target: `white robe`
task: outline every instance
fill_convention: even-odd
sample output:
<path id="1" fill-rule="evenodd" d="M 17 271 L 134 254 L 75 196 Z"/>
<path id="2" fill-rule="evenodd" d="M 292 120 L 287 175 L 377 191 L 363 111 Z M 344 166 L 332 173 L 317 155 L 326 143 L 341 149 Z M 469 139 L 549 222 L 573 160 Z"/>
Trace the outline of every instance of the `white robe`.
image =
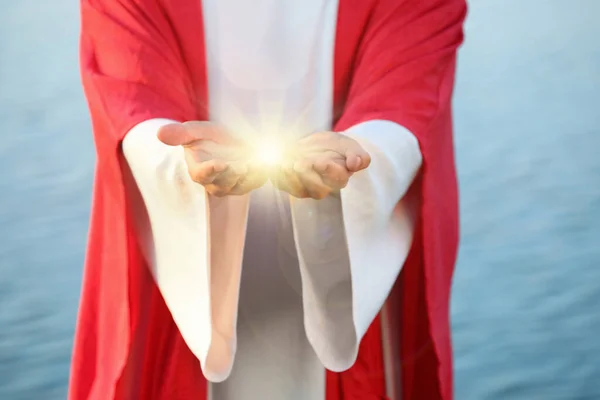
<path id="1" fill-rule="evenodd" d="M 359 342 L 383 304 L 409 252 L 413 229 L 413 203 L 404 196 L 422 162 L 417 140 L 407 129 L 388 121 L 368 121 L 344 132 L 359 141 L 372 156 L 372 165 L 366 170 L 355 174 L 339 198 L 332 196 L 321 201 L 292 199 L 268 184 L 248 196 L 213 198 L 188 177 L 182 149 L 165 146 L 156 139 L 157 128 L 172 121 L 155 119 L 143 122 L 129 131 L 122 147 L 144 202 L 150 220 L 136 220 L 144 252 L 163 297 L 187 344 L 199 360 L 209 382 L 211 400 L 294 399 L 324 399 L 326 370 L 341 371 L 350 367 L 356 359 Z M 333 53 L 337 13 L 337 0 L 307 0 L 300 2 L 269 0 L 203 0 L 209 97 L 209 120 L 219 122 L 241 137 L 276 134 L 295 139 L 332 126 Z"/>

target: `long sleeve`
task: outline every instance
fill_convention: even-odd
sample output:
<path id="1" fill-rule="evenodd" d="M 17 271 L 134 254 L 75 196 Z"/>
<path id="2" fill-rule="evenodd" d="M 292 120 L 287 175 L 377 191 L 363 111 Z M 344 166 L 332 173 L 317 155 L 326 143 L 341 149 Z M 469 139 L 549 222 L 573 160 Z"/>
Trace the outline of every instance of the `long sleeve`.
<path id="1" fill-rule="evenodd" d="M 139 2 L 130 1 L 82 0 L 81 71 L 85 93 L 89 103 L 98 153 L 98 194 L 102 189 L 103 199 L 112 199 L 111 209 L 104 218 L 127 233 L 115 230 L 115 241 L 119 244 L 128 242 L 124 235 L 134 232 L 144 260 L 139 261 L 132 245 L 122 251 L 115 249 L 110 254 L 119 254 L 119 261 L 110 262 L 114 277 L 111 286 L 124 289 L 111 301 L 121 304 L 129 304 L 127 291 L 140 283 L 127 281 L 131 263 L 142 262 L 149 265 L 155 281 L 187 345 L 199 360 L 207 378 L 219 381 L 231 366 L 235 327 L 238 274 L 222 269 L 210 270 L 210 266 L 224 263 L 239 270 L 245 228 L 242 224 L 246 212 L 245 199 L 225 200 L 209 198 L 202 187 L 192 182 L 188 175 L 181 147 L 168 147 L 157 140 L 156 133 L 161 125 L 174 121 L 207 120 L 207 110 L 202 15 L 198 4 L 191 2 L 179 5 L 147 0 Z M 131 315 L 123 319 L 134 326 L 137 316 Z"/>
<path id="2" fill-rule="evenodd" d="M 341 371 L 348 369 L 355 361 L 361 339 L 384 303 L 408 255 L 412 242 L 415 214 L 415 199 L 405 195 L 421 165 L 421 155 L 416 138 L 402 126 L 389 121 L 375 120 L 361 123 L 343 132 L 358 141 L 371 155 L 372 163 L 368 169 L 354 175 L 340 195 L 321 200 L 293 200 L 293 213 L 296 239 L 302 272 L 307 336 L 324 365 L 330 370 Z"/>
<path id="3" fill-rule="evenodd" d="M 419 246 L 425 246 L 425 275 L 431 282 L 426 289 L 428 298 L 435 310 L 434 325 L 446 321 L 450 279 L 456 252 L 456 192 L 453 160 L 450 103 L 453 84 L 456 51 L 462 40 L 462 24 L 466 8 L 463 0 L 406 0 L 401 2 L 386 0 L 377 3 L 365 28 L 348 83 L 349 89 L 342 95 L 343 111 L 333 130 L 355 137 L 372 155 L 372 163 L 368 169 L 356 174 L 338 198 L 331 197 L 322 201 L 304 200 L 294 201 L 293 214 L 304 285 L 306 330 L 312 345 L 326 367 L 335 371 L 348 369 L 355 361 L 360 340 L 384 303 L 410 252 L 416 224 L 423 220 L 427 236 L 419 237 Z M 420 168 L 423 174 L 423 191 L 406 196 Z M 446 368 L 448 346 L 445 338 L 439 348 Z M 439 254 L 444 245 L 450 252 Z M 407 329 L 407 338 L 415 337 Z M 446 243 L 440 247 L 440 239 Z"/>
<path id="4" fill-rule="evenodd" d="M 181 333 L 190 349 L 200 359 L 206 379 L 216 382 L 222 381 L 230 372 L 235 354 L 235 331 L 239 291 L 242 251 L 245 238 L 249 201 L 248 196 L 217 198 L 208 195 L 202 186 L 192 181 L 188 173 L 181 146 L 174 147 L 166 146 L 157 139 L 156 133 L 161 126 L 175 121 L 164 119 L 153 119 L 140 123 L 128 132 L 123 141 L 123 151 L 135 182 L 127 189 L 141 193 L 137 204 L 132 204 L 132 208 L 138 211 L 134 216 L 138 240 L 143 254 L 152 270 L 153 277 Z"/>
<path id="5" fill-rule="evenodd" d="M 164 119 L 152 119 L 139 123 L 127 133 L 122 144 L 124 155 L 135 182 L 127 186 L 135 223 L 138 242 L 143 255 L 152 271 L 156 283 L 174 319 L 192 352 L 205 362 L 210 340 L 210 312 L 208 264 L 208 199 L 204 189 L 190 179 L 183 155 L 183 148 L 166 146 L 157 139 L 156 133 L 161 126 L 175 121 Z M 139 190 L 139 198 L 132 194 Z"/>
<path id="6" fill-rule="evenodd" d="M 203 49 L 202 18 L 198 2 L 168 3 L 151 0 L 81 0 L 80 69 L 84 91 L 89 107 L 97 153 L 88 245 L 73 355 L 69 399 L 114 398 L 122 387 L 131 387 L 138 379 L 124 376 L 124 371 L 141 366 L 144 361 L 137 351 L 145 321 L 142 311 L 147 310 L 149 296 L 157 290 L 151 279 L 147 279 L 146 262 L 136 243 L 138 239 L 132 224 L 133 214 L 143 211 L 143 207 L 131 207 L 132 197 L 139 196 L 127 187 L 131 177 L 122 149 L 123 139 L 133 127 L 147 120 L 165 118 L 180 121 L 206 119 L 203 57 L 195 54 Z M 196 382 L 193 387 L 201 392 L 205 390 L 203 382 Z"/>

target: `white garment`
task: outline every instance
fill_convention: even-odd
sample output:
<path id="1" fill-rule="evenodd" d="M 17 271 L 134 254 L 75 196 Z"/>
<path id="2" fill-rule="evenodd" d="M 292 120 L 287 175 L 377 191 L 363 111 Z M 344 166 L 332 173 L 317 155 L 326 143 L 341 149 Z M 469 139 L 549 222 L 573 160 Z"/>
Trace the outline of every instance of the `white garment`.
<path id="1" fill-rule="evenodd" d="M 356 359 L 359 341 L 383 304 L 407 256 L 412 239 L 413 224 L 411 199 L 402 199 L 422 162 L 417 140 L 405 128 L 388 121 L 369 121 L 344 132 L 359 141 L 372 156 L 371 167 L 354 175 L 340 198 L 292 200 L 268 184 L 250 196 L 214 198 L 189 179 L 181 148 L 166 147 L 156 139 L 156 130 L 169 120 L 149 120 L 131 129 L 122 146 L 148 213 L 149 221 L 137 221 L 143 248 L 156 282 L 187 344 L 200 361 L 205 375 L 211 383 L 212 400 L 295 399 L 324 399 L 325 367 L 338 372 L 349 368 Z M 207 61 L 210 119 L 226 126 L 235 134 L 246 137 L 264 134 L 296 138 L 321 130 L 332 129 L 333 64 L 337 0 L 276 1 L 203 0 Z"/>

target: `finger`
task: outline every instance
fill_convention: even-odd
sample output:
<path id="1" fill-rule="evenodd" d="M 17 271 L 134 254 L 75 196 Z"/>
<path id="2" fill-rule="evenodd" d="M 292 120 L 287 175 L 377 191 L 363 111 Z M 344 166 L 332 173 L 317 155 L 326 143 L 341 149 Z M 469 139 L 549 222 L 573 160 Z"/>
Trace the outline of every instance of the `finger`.
<path id="1" fill-rule="evenodd" d="M 371 161 L 370 155 L 358 142 L 351 138 L 344 136 L 346 140 L 341 140 L 344 144 L 343 154 L 346 159 L 346 166 L 350 172 L 357 172 L 366 168 L 370 165 Z"/>
<path id="2" fill-rule="evenodd" d="M 266 180 L 258 179 L 247 179 L 237 184 L 230 190 L 229 194 L 238 196 L 246 194 L 250 192 L 263 186 Z"/>
<path id="3" fill-rule="evenodd" d="M 187 146 L 199 140 L 207 140 L 222 144 L 232 144 L 233 140 L 223 129 L 212 123 L 199 121 L 189 121 L 191 122 L 166 124 L 157 131 L 157 136 L 160 141 L 171 146 L 179 146 L 177 145 Z"/>
<path id="4" fill-rule="evenodd" d="M 360 170 L 361 169 L 362 161 L 361 157 L 357 155 L 353 154 L 348 154 L 350 155 L 346 155 L 346 166 L 349 171 L 356 172 Z"/>
<path id="5" fill-rule="evenodd" d="M 330 168 L 331 164 L 336 162 L 330 157 L 320 156 L 319 158 L 319 155 L 313 163 L 313 169 L 320 174 L 325 174 L 328 170 Z"/>
<path id="6" fill-rule="evenodd" d="M 303 160 L 295 163 L 294 168 L 300 181 L 303 185 L 311 198 L 316 199 L 323 199 L 331 192 L 331 188 L 324 183 L 319 173 L 316 172 L 313 168 L 313 163 L 308 160 Z"/>
<path id="7" fill-rule="evenodd" d="M 250 192 L 264 185 L 267 179 L 267 175 L 262 173 L 252 172 L 247 175 L 240 178 L 235 186 L 231 189 L 230 194 L 235 195 L 242 195 Z"/>
<path id="8" fill-rule="evenodd" d="M 334 133 L 336 139 L 331 141 L 331 149 L 335 151 L 346 158 L 346 167 L 349 172 L 354 173 L 366 168 L 370 165 L 371 158 L 368 152 L 354 139 L 341 133 Z"/>
<path id="9" fill-rule="evenodd" d="M 298 175 L 293 169 L 293 165 L 288 165 L 284 166 L 274 173 L 272 175 L 271 179 L 274 185 L 279 189 L 288 193 L 293 196 L 297 198 L 305 198 L 310 197 L 304 186 L 299 179 Z"/>
<path id="10" fill-rule="evenodd" d="M 219 174 L 223 173 L 227 168 L 227 164 L 221 160 L 215 159 L 194 164 L 194 167 L 189 167 L 189 174 L 193 181 L 203 185 L 211 184 L 215 180 Z"/>
<path id="11" fill-rule="evenodd" d="M 316 167 L 317 163 L 315 163 L 315 170 L 319 173 L 324 184 L 335 190 L 339 190 L 346 187 L 351 174 L 345 166 L 341 165 L 337 162 L 329 160 L 327 161 L 323 161 L 320 165 L 325 164 L 327 167 L 323 169 L 322 167 L 318 169 Z"/>
<path id="12" fill-rule="evenodd" d="M 368 152 L 364 150 L 362 146 L 354 139 L 341 133 L 327 131 L 325 132 L 318 132 L 302 139 L 298 141 L 298 145 L 303 149 L 303 154 L 308 155 L 311 153 L 317 153 L 321 152 L 325 149 L 336 153 L 342 156 L 346 159 L 346 168 L 351 172 L 356 172 L 366 168 L 370 165 L 371 158 Z"/>
<path id="13" fill-rule="evenodd" d="M 238 184 L 242 177 L 241 175 L 232 173 L 231 174 L 229 166 L 228 169 L 218 174 L 211 184 L 205 185 L 206 190 L 211 194 L 217 197 L 223 197 L 227 195 L 233 195 L 232 191 Z"/>
<path id="14" fill-rule="evenodd" d="M 161 127 L 157 132 L 157 136 L 160 141 L 167 145 L 172 146 L 186 145 L 196 140 L 197 140 L 185 127 L 183 124 L 177 123 L 173 123 Z"/>
<path id="15" fill-rule="evenodd" d="M 328 186 L 336 190 L 342 189 L 347 184 L 350 174 L 345 165 L 345 160 L 337 160 L 324 155 L 317 158 L 313 164 L 313 169 L 320 175 L 323 182 Z"/>
<path id="16" fill-rule="evenodd" d="M 306 158 L 314 160 L 312 165 L 314 170 L 321 174 L 325 173 L 331 168 L 339 172 L 339 168 L 346 170 L 346 161 L 345 157 L 333 151 L 326 151 L 318 154 L 315 154 L 311 157 Z"/>
<path id="17" fill-rule="evenodd" d="M 209 140 L 219 144 L 230 145 L 240 145 L 241 143 L 230 135 L 227 132 L 223 127 L 212 122 L 204 121 L 189 121 L 183 123 L 185 129 L 189 132 L 191 136 L 196 137 L 196 140 Z"/>
<path id="18" fill-rule="evenodd" d="M 227 165 L 227 169 L 218 174 L 212 182 L 212 184 L 223 187 L 229 190 L 235 186 L 239 182 L 241 178 L 247 175 L 248 169 L 245 163 L 241 162 L 228 162 Z"/>
<path id="19" fill-rule="evenodd" d="M 370 166 L 371 161 L 371 157 L 366 151 L 358 152 L 349 151 L 351 152 L 346 153 L 346 165 L 347 169 L 351 172 L 357 172 L 361 170 L 365 169 Z"/>
<path id="20" fill-rule="evenodd" d="M 236 175 L 243 176 L 247 175 L 249 172 L 249 166 L 247 162 L 243 161 L 232 161 L 228 163 L 228 170 L 232 174 Z"/>
<path id="21" fill-rule="evenodd" d="M 368 152 L 362 147 L 358 141 L 342 133 L 332 132 L 325 132 L 316 135 L 326 148 L 332 150 L 346 158 L 346 167 L 351 172 L 356 172 L 366 168 L 370 165 L 371 158 Z"/>
<path id="22" fill-rule="evenodd" d="M 215 176 L 215 179 L 211 183 L 211 185 L 221 188 L 227 191 L 231 190 L 232 188 L 236 186 L 241 178 L 240 175 L 232 174 L 227 170 Z"/>
<path id="23" fill-rule="evenodd" d="M 301 199 L 310 197 L 304 186 L 300 183 L 297 183 L 288 177 L 283 176 L 278 178 L 273 181 L 274 186 L 278 188 L 279 190 L 283 191 L 296 198 L 300 198 Z"/>

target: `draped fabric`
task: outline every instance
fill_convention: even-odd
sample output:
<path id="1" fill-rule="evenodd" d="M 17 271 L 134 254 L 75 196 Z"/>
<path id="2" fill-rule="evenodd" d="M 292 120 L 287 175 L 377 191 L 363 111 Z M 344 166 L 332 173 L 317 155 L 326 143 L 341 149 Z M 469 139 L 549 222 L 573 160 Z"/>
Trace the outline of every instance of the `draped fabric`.
<path id="1" fill-rule="evenodd" d="M 122 139 L 133 126 L 155 117 L 182 121 L 207 119 L 207 89 L 201 4 L 194 0 L 176 2 L 153 0 L 124 1 L 82 0 L 81 69 L 83 84 L 90 109 L 97 152 L 97 161 L 87 256 L 74 348 L 69 395 L 70 400 L 99 399 L 157 399 L 182 400 L 205 397 L 207 387 L 198 362 L 184 342 L 144 261 L 132 223 L 135 213 L 144 211 L 129 206 L 139 193 L 126 191 L 127 181 L 132 179 L 121 149 Z M 463 0 L 340 0 L 334 60 L 334 99 L 335 131 L 342 131 L 369 120 L 387 120 L 403 126 L 417 137 L 423 157 L 422 171 L 410 189 L 419 200 L 417 229 L 411 252 L 390 297 L 390 310 L 398 310 L 389 316 L 401 329 L 399 362 L 402 400 L 452 400 L 452 359 L 449 317 L 450 288 L 458 241 L 458 201 L 452 137 L 451 101 L 457 49 L 462 40 L 462 23 L 467 9 Z M 363 338 L 356 363 L 348 371 L 327 374 L 327 400 L 386 398 L 380 318 L 375 319 Z"/>

